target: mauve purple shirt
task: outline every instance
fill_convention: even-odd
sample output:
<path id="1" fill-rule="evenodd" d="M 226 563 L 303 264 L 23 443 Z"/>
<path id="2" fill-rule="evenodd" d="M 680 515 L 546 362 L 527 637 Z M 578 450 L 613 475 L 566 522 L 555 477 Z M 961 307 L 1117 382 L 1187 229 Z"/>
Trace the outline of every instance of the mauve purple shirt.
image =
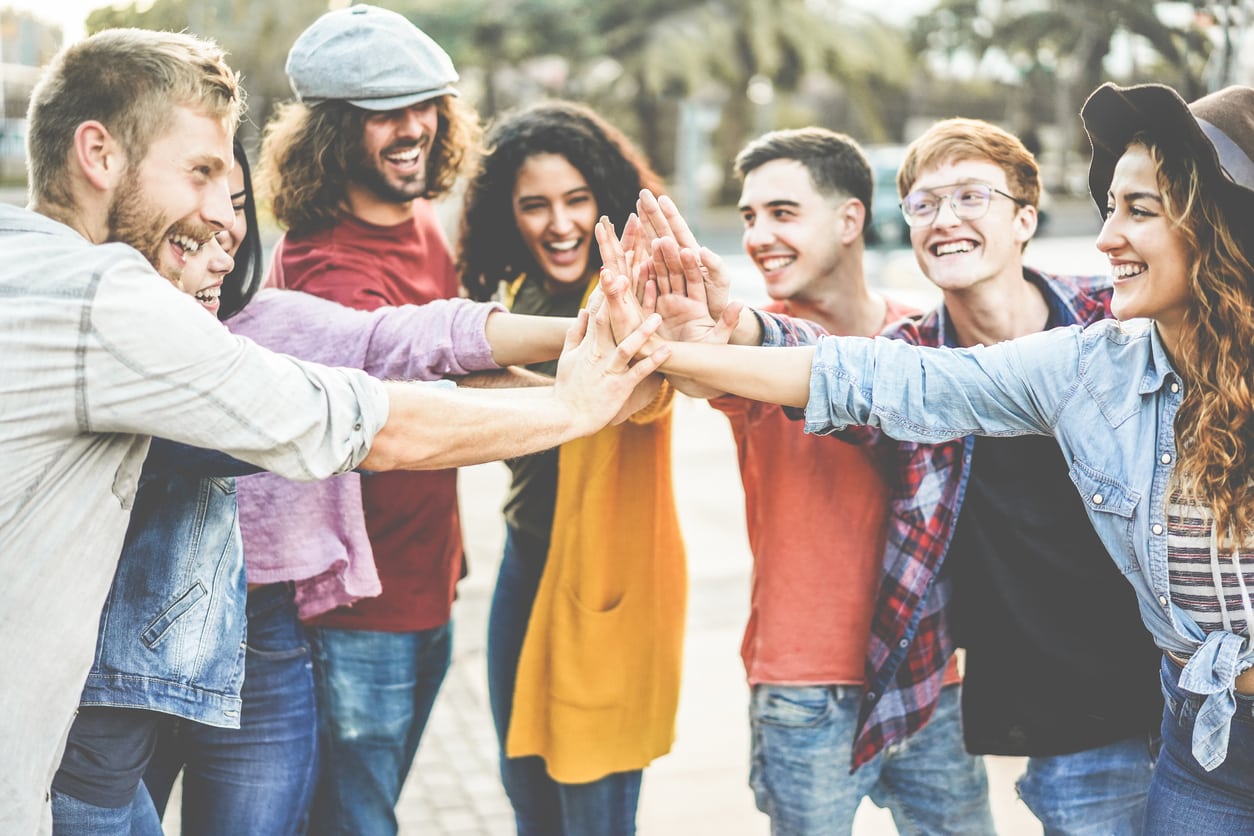
<path id="1" fill-rule="evenodd" d="M 377 378 L 389 380 L 437 380 L 443 377 L 497 368 L 484 332 L 489 313 L 504 310 L 501 305 L 458 299 L 361 311 L 297 291 L 264 289 L 226 325 L 232 332 L 249 338 L 268 349 L 328 365 L 360 369 Z M 315 483 L 298 483 L 267 473 L 237 479 L 239 514 L 249 584 L 296 581 L 296 601 L 301 618 L 308 618 L 381 591 L 363 515 L 360 476 L 352 472 Z"/>

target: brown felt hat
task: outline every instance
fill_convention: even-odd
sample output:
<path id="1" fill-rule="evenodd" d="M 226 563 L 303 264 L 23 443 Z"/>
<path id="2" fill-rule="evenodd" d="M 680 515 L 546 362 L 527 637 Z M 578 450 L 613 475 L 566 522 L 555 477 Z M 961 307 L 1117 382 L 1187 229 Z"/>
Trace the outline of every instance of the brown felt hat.
<path id="1" fill-rule="evenodd" d="M 1090 194 L 1100 210 L 1104 210 L 1116 163 L 1133 137 L 1141 132 L 1196 156 L 1204 185 L 1216 188 L 1241 208 L 1254 207 L 1254 87 L 1230 86 L 1188 104 L 1169 86 L 1153 84 L 1122 87 L 1107 82 L 1095 90 L 1084 104 L 1081 114 L 1093 150 L 1089 174 Z"/>

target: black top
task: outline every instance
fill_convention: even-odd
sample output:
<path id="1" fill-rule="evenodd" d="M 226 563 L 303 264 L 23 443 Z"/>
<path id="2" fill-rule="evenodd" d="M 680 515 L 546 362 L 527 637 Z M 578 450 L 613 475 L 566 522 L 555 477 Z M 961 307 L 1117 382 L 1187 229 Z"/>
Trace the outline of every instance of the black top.
<path id="1" fill-rule="evenodd" d="M 1084 751 L 1136 735 L 1155 733 L 1161 723 L 1162 701 L 1158 675 L 1161 654 L 1142 625 L 1133 591 L 1095 535 L 1054 438 L 1027 436 L 1015 438 L 977 437 L 967 489 L 945 565 L 953 580 L 952 614 L 956 642 L 967 649 L 963 697 L 963 722 L 967 750 L 976 754 L 1045 756 Z"/>

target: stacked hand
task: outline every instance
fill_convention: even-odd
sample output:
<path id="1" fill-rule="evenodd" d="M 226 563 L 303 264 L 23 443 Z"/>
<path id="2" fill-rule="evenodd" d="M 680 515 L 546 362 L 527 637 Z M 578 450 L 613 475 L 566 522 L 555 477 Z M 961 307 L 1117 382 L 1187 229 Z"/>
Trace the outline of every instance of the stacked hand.
<path id="1" fill-rule="evenodd" d="M 645 189 L 637 204 L 639 215 L 632 215 L 625 224 L 622 239 L 617 238 L 609 221 L 603 217 L 595 230 L 603 261 L 601 285 L 608 302 L 611 323 L 615 336 L 633 331 L 650 314 L 655 312 L 662 317 L 657 336 L 645 342 L 641 356 L 649 356 L 661 343 L 659 337 L 676 341 L 727 344 L 740 321 L 741 303 L 728 303 L 728 285 L 721 259 L 709 249 L 700 247 L 672 201 L 664 196 L 658 199 Z M 720 392 L 671 376 L 672 385 L 694 397 L 712 397 Z"/>

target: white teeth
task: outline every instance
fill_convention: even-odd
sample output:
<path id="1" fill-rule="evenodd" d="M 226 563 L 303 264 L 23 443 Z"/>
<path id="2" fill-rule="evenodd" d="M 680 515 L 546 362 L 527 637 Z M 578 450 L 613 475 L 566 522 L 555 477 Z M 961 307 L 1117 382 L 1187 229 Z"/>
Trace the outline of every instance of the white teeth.
<path id="1" fill-rule="evenodd" d="M 758 259 L 763 270 L 769 272 L 784 268 L 795 261 L 795 257 L 787 256 L 774 256 Z"/>
<path id="2" fill-rule="evenodd" d="M 566 252 L 575 249 L 581 240 L 579 238 L 558 242 L 550 242 L 545 245 L 548 249 L 560 252 Z"/>
<path id="3" fill-rule="evenodd" d="M 387 155 L 388 160 L 400 163 L 406 163 L 416 161 L 420 154 L 420 150 L 417 146 L 407 150 Z"/>
<path id="4" fill-rule="evenodd" d="M 973 251 L 974 247 L 969 241 L 958 241 L 937 245 L 935 249 L 936 254 L 940 256 Z"/>
<path id="5" fill-rule="evenodd" d="M 1124 264 L 1112 265 L 1112 273 L 1115 278 L 1127 278 L 1133 276 L 1138 275 L 1146 270 L 1145 265 L 1138 263 L 1122 263 Z"/>
<path id="6" fill-rule="evenodd" d="M 172 243 L 182 248 L 188 254 L 192 254 L 198 251 L 205 242 L 199 242 L 185 236 L 179 235 L 175 235 L 168 238 Z"/>
<path id="7" fill-rule="evenodd" d="M 221 293 L 221 287 L 217 286 L 210 288 L 204 289 L 194 294 L 197 299 L 204 302 L 211 302 L 219 300 Z"/>

